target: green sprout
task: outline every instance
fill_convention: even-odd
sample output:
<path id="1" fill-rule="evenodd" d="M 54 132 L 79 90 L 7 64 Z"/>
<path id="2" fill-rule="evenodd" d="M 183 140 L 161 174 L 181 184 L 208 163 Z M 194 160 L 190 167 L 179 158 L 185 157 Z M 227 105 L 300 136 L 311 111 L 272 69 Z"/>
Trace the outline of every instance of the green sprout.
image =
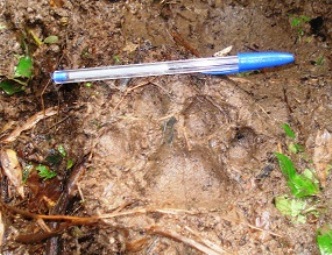
<path id="1" fill-rule="evenodd" d="M 113 59 L 115 63 L 116 64 L 120 64 L 121 62 L 120 56 L 116 55 L 115 56 L 114 54 Z"/>
<path id="2" fill-rule="evenodd" d="M 305 15 L 302 15 L 298 16 L 292 16 L 290 22 L 291 27 L 297 29 L 298 36 L 300 37 L 304 35 L 304 25 L 310 21 L 311 20 L 310 17 L 309 17 Z"/>
<path id="3" fill-rule="evenodd" d="M 297 173 L 293 163 L 290 158 L 285 155 L 281 153 L 275 153 L 276 156 L 278 160 L 279 166 L 287 181 L 287 183 L 290 189 L 292 194 L 297 198 L 301 198 L 315 195 L 319 193 L 319 187 L 317 183 L 313 180 L 307 177 L 306 175 Z"/>
<path id="4" fill-rule="evenodd" d="M 325 61 L 324 56 L 320 56 L 314 61 L 314 65 L 318 66 L 322 66 L 323 65 Z"/>
<path id="5" fill-rule="evenodd" d="M 68 170 L 72 168 L 74 164 L 74 161 L 72 159 L 68 159 L 66 166 L 66 170 Z"/>
<path id="6" fill-rule="evenodd" d="M 307 217 L 309 214 L 313 215 L 317 217 L 319 216 L 319 211 L 317 205 L 310 205 L 306 200 L 302 199 L 290 198 L 286 195 L 282 195 L 275 198 L 275 205 L 276 207 L 280 212 L 282 214 L 290 217 L 292 222 L 302 224 L 306 223 Z"/>
<path id="7" fill-rule="evenodd" d="M 46 180 L 48 179 L 55 178 L 53 177 L 57 176 L 56 172 L 52 171 L 49 167 L 41 164 L 39 164 L 36 168 L 37 171 L 39 176 L 44 179 Z"/>
<path id="8" fill-rule="evenodd" d="M 290 152 L 294 154 L 297 154 L 301 152 L 304 152 L 304 147 L 301 145 L 295 142 L 290 142 L 288 146 L 289 153 Z M 284 123 L 282 126 L 282 127 L 284 131 L 286 136 L 291 139 L 294 140 L 296 140 L 296 134 L 292 129 L 288 123 Z"/>
<path id="9" fill-rule="evenodd" d="M 291 128 L 289 125 L 290 124 L 284 123 L 282 126 L 283 129 L 285 133 L 289 138 L 294 139 L 296 138 L 296 134 L 295 133 Z"/>
<path id="10" fill-rule="evenodd" d="M 292 199 L 287 196 L 288 195 L 283 195 L 275 198 L 275 205 L 276 207 L 283 215 L 290 216 L 293 222 L 296 223 L 305 223 L 306 221 L 306 217 L 302 212 L 305 210 L 306 206 L 306 202 L 302 200 L 298 199 Z"/>
<path id="11" fill-rule="evenodd" d="M 63 145 L 61 144 L 59 145 L 58 145 L 57 149 L 59 153 L 60 153 L 62 157 L 66 157 L 67 154 L 65 149 Z"/>

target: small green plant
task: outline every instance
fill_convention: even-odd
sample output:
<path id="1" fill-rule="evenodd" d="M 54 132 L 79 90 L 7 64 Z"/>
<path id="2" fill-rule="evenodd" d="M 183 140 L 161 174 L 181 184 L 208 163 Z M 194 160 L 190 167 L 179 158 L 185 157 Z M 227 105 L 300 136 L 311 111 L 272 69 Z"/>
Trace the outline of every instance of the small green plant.
<path id="1" fill-rule="evenodd" d="M 57 150 L 60 154 L 62 158 L 66 158 L 67 157 L 67 153 L 63 145 L 61 143 L 59 146 L 58 144 Z M 70 157 L 68 160 L 67 158 L 66 166 L 66 170 L 68 170 L 72 168 L 74 164 L 74 162 Z"/>
<path id="2" fill-rule="evenodd" d="M 114 63 L 116 64 L 120 64 L 121 63 L 121 59 L 120 56 L 116 55 L 114 55 L 113 58 Z"/>
<path id="3" fill-rule="evenodd" d="M 282 126 L 282 127 L 284 131 L 286 136 L 291 139 L 291 141 L 288 145 L 288 151 L 294 154 L 298 154 L 299 152 L 303 152 L 304 150 L 303 146 L 297 143 L 296 140 L 296 134 L 291 128 L 288 123 L 284 123 Z"/>
<path id="4" fill-rule="evenodd" d="M 74 161 L 72 159 L 68 159 L 67 162 L 66 166 L 66 170 L 68 170 L 72 168 L 74 164 Z"/>
<path id="5" fill-rule="evenodd" d="M 314 65 L 318 66 L 322 66 L 323 65 L 325 61 L 324 56 L 319 56 L 314 62 L 313 60 L 314 64 Z"/>
<path id="6" fill-rule="evenodd" d="M 326 226 L 318 230 L 317 237 L 317 242 L 321 255 L 331 255 L 332 253 L 332 231 L 331 227 Z"/>
<path id="7" fill-rule="evenodd" d="M 13 76 L 8 78 L 0 82 L 0 88 L 5 91 L 8 95 L 12 95 L 16 93 L 24 90 L 25 86 L 27 86 L 29 80 L 32 78 L 33 74 L 33 61 L 28 55 L 24 55 L 19 57 L 18 63 L 15 68 Z"/>
<path id="8" fill-rule="evenodd" d="M 57 149 L 59 153 L 60 153 L 62 157 L 66 157 L 67 153 L 63 145 L 61 144 L 59 145 L 58 145 Z"/>
<path id="9" fill-rule="evenodd" d="M 316 206 L 311 204 L 315 203 L 313 199 L 308 200 L 309 197 L 313 197 L 319 193 L 319 185 L 318 181 L 315 177 L 314 172 L 308 168 L 305 169 L 302 174 L 298 173 L 290 157 L 282 153 L 275 153 L 280 168 L 286 180 L 291 193 L 294 197 L 293 199 L 287 195 L 280 195 L 275 198 L 275 206 L 282 214 L 291 217 L 292 223 L 305 223 L 309 213 L 318 216 L 319 212 Z M 288 124 L 284 123 L 282 127 L 289 142 L 288 149 L 290 153 L 299 154 L 297 153 L 303 152 L 304 148 L 296 142 L 297 138 L 296 134 Z"/>
<path id="10" fill-rule="evenodd" d="M 57 176 L 56 172 L 52 171 L 49 167 L 41 164 L 39 164 L 36 168 L 37 171 L 39 176 L 44 179 L 46 180 L 48 179 L 55 178 L 53 177 Z"/>
<path id="11" fill-rule="evenodd" d="M 293 163 L 290 158 L 285 155 L 281 153 L 275 153 L 276 156 L 278 160 L 279 166 L 287 181 L 287 183 L 290 189 L 292 194 L 297 198 L 301 198 L 315 195 L 319 193 L 319 187 L 317 183 L 306 176 L 306 175 L 297 173 Z"/>
<path id="12" fill-rule="evenodd" d="M 287 136 L 292 139 L 295 139 L 296 138 L 296 134 L 295 133 L 291 128 L 288 123 L 284 123 L 282 126 L 283 129 L 286 135 Z"/>
<path id="13" fill-rule="evenodd" d="M 306 223 L 307 217 L 307 215 L 312 214 L 317 216 L 319 214 L 318 210 L 316 206 L 312 206 L 306 201 L 307 200 L 290 198 L 286 195 L 282 195 L 275 198 L 275 203 L 276 207 L 283 215 L 288 216 L 290 217 L 292 222 L 302 224 Z"/>
<path id="14" fill-rule="evenodd" d="M 304 25 L 310 21 L 311 20 L 310 17 L 309 17 L 305 15 L 300 15 L 298 16 L 291 16 L 290 23 L 292 28 L 293 28 L 297 29 L 298 36 L 301 37 L 304 35 Z"/>
<path id="15" fill-rule="evenodd" d="M 308 169 L 305 170 L 303 174 L 298 174 L 294 165 L 292 161 L 288 156 L 281 153 L 274 153 L 277 159 L 281 170 L 287 181 L 287 185 L 288 185 L 292 194 L 297 198 L 301 198 L 311 196 L 318 194 L 319 190 L 319 186 L 314 177 L 313 173 Z M 296 143 L 296 134 L 288 124 L 284 123 L 282 126 L 286 136 L 291 139 L 291 141 L 288 146 L 289 152 L 296 154 L 305 150 L 300 144 Z"/>

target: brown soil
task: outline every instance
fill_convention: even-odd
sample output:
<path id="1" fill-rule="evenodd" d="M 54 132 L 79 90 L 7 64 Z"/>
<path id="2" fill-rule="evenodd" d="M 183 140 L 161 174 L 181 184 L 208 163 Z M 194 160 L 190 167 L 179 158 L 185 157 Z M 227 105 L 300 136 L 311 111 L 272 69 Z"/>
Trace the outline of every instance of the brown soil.
<path id="1" fill-rule="evenodd" d="M 16 151 L 23 167 L 29 163 L 50 165 L 58 176 L 48 181 L 41 180 L 35 172 L 31 173 L 24 187 L 25 198 L 21 199 L 3 173 L 1 179 L 2 223 L 5 228 L 2 244 L 2 254 L 264 254 L 319 254 L 315 239 L 317 228 L 332 222 L 332 174 L 325 177 L 318 173 L 322 188 L 319 198 L 319 205 L 326 210 L 318 216 L 309 217 L 305 224 L 294 223 L 275 208 L 274 197 L 290 193 L 273 153 L 282 150 L 286 153 L 288 141 L 280 125 L 288 122 L 298 135 L 298 142 L 306 148 L 306 157 L 292 157 L 300 172 L 307 166 L 320 171 L 320 164 L 332 162 L 332 113 L 331 38 L 332 18 L 331 1 L 246 1 L 242 0 L 216 1 L 201 0 L 161 1 L 82 1 L 43 0 L 18 1 L 0 1 L 0 73 L 3 77 L 10 76 L 17 62 L 16 55 L 25 54 L 20 42 L 25 41 L 34 60 L 34 76 L 25 91 L 11 96 L 0 93 L 0 148 L 10 148 Z M 234 46 L 232 52 L 274 50 L 293 52 L 296 56 L 296 63 L 285 67 L 242 75 L 225 77 L 213 77 L 196 74 L 96 82 L 89 87 L 84 84 L 57 85 L 50 83 L 50 73 L 57 69 L 157 61 L 208 56 L 230 45 Z M 42 223 L 33 219 L 42 214 L 69 215 L 87 217 L 114 213 L 106 219 L 95 221 L 72 220 L 68 223 L 55 223 L 56 219 L 44 220 L 53 235 L 41 230 Z M 15 141 L 4 142 L 11 130 L 23 125 L 36 113 L 56 105 L 58 113 L 42 120 L 20 134 Z M 37 46 L 32 34 L 41 39 L 56 34 L 60 39 L 57 44 Z M 64 145 L 67 157 L 51 165 L 48 157 L 56 155 L 58 145 Z M 300 15 L 309 16 L 311 20 L 296 28 L 290 25 L 291 18 Z M 66 170 L 66 162 L 70 158 L 75 164 L 72 170 Z M 201 244 L 211 250 L 196 249 L 192 242 Z M 32 212 L 33 216 L 16 209 Z"/>

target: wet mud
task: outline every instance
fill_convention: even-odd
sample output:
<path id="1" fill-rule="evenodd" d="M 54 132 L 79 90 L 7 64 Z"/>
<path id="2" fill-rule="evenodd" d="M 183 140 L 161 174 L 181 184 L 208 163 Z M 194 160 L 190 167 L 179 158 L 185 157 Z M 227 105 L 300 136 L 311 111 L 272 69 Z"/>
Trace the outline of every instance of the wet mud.
<path id="1" fill-rule="evenodd" d="M 303 224 L 295 224 L 275 208 L 274 201 L 276 196 L 289 193 L 286 181 L 277 164 L 274 153 L 281 150 L 287 151 L 286 137 L 281 127 L 282 123 L 289 123 L 298 135 L 298 139 L 317 168 L 332 162 L 332 152 L 327 148 L 331 141 L 332 106 L 331 45 L 331 1 L 271 1 L 267 2 L 231 1 L 48 1 L 0 1 L 0 37 L 0 77 L 10 77 L 17 63 L 16 55 L 23 55 L 22 40 L 27 44 L 34 61 L 34 75 L 24 92 L 10 96 L 0 92 L 0 147 L 15 150 L 23 167 L 31 163 L 48 165 L 58 174 L 54 179 L 42 180 L 35 172 L 29 176 L 24 187 L 25 198 L 21 200 L 3 173 L 1 179 L 1 203 L 38 214 L 62 214 L 86 217 L 111 213 L 136 212 L 85 224 L 73 221 L 67 225 L 46 222 L 51 235 L 40 221 L 26 220 L 2 206 L 1 216 L 5 230 L 2 242 L 2 254 L 208 254 L 177 236 L 174 232 L 202 243 L 205 237 L 216 254 L 319 254 L 315 239 L 317 228 L 331 221 L 331 174 L 322 178 L 320 199 L 326 211 Z M 50 80 L 50 72 L 59 69 L 146 62 L 209 56 L 229 46 L 234 46 L 231 52 L 275 50 L 293 52 L 297 62 L 288 66 L 227 77 L 216 77 L 199 74 L 140 78 L 77 84 L 55 85 Z M 57 107 L 58 113 L 42 120 L 23 132 L 12 142 L 3 142 L 14 128 L 25 124 L 31 116 L 50 107 Z M 35 37 L 43 39 L 50 35 L 58 35 L 59 43 L 36 45 Z M 293 28 L 290 20 L 301 15 L 307 15 L 311 20 Z M 300 170 L 308 166 L 307 159 L 299 159 L 296 163 Z M 39 233 L 42 228 L 44 236 L 35 236 L 30 241 L 22 234 Z M 60 157 L 57 148 L 63 145 L 68 155 Z M 68 167 L 68 159 L 73 161 L 74 168 Z"/>

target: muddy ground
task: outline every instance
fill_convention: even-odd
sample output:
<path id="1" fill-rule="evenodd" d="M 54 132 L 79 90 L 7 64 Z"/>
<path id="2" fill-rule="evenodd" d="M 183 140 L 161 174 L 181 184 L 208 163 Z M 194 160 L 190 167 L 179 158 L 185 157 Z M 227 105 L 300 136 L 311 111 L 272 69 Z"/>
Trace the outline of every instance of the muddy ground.
<path id="1" fill-rule="evenodd" d="M 22 44 L 28 45 L 29 53 L 34 61 L 34 75 L 24 91 L 11 96 L 0 93 L 0 111 L 1 149 L 14 149 L 24 170 L 28 164 L 45 164 L 58 174 L 50 180 L 43 180 L 32 169 L 24 185 L 23 199 L 3 171 L 1 180 L 2 254 L 319 254 L 316 242 L 316 232 L 318 228 L 332 222 L 332 174 L 325 176 L 320 173 L 321 167 L 332 161 L 332 113 L 331 40 L 332 18 L 331 1 L 244 1 L 175 0 L 167 1 L 94 1 L 36 0 L 26 1 L 0 0 L 0 73 L 3 80 L 12 74 L 19 55 L 25 54 Z M 209 56 L 231 45 L 233 52 L 274 50 L 292 52 L 296 57 L 296 63 L 280 68 L 226 77 L 212 77 L 196 74 L 95 82 L 88 84 L 55 85 L 50 80 L 50 73 L 58 69 L 157 61 Z M 274 200 L 277 196 L 290 193 L 273 153 L 280 150 L 289 155 L 287 147 L 289 141 L 280 126 L 288 122 L 298 135 L 298 142 L 305 147 L 305 157 L 292 156 L 300 172 L 307 167 L 316 169 L 322 192 L 314 199 L 324 210 L 301 224 L 281 214 L 275 207 Z M 57 43 L 37 45 L 36 38 L 42 39 L 55 34 L 59 39 Z M 301 15 L 311 18 L 296 27 L 292 26 L 292 19 Z M 65 147 L 66 155 L 59 158 L 58 145 Z M 63 218 L 62 214 L 86 218 Z M 13 138 L 13 131 L 26 127 Z M 58 215 L 49 219 L 37 215 Z M 73 167 L 68 167 L 68 161 L 73 161 Z"/>

